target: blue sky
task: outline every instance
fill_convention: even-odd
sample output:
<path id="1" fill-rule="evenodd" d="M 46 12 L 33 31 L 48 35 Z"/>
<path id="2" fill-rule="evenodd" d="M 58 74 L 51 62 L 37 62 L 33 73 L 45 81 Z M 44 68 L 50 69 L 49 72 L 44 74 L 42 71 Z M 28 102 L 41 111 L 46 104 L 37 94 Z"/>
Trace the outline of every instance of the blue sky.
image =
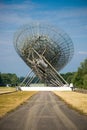
<path id="1" fill-rule="evenodd" d="M 61 72 L 64 72 L 62 73 L 77 71 L 78 67 L 80 66 L 80 62 L 82 62 L 86 57 L 87 59 L 87 1 L 85 0 L 0 0 L 0 72 L 3 73 L 15 73 L 19 76 L 25 76 L 26 74 L 29 70 L 29 68 L 18 55 L 15 50 L 13 44 L 13 37 L 15 32 L 20 26 L 30 22 L 35 21 L 46 22 L 56 27 L 56 26 L 64 30 L 71 38 L 74 44 L 75 52 L 74 51 L 74 56 L 72 60 Z"/>

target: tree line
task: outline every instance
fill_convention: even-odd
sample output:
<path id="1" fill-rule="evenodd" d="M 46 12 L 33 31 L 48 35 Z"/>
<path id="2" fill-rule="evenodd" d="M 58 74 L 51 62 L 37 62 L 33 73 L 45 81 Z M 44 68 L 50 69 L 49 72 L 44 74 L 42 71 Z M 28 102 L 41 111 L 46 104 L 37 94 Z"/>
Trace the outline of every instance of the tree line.
<path id="1" fill-rule="evenodd" d="M 6 73 L 0 73 L 0 86 L 4 86 L 8 85 L 9 86 L 17 86 L 19 83 L 19 79 L 16 74 Z"/>
<path id="2" fill-rule="evenodd" d="M 0 86 L 14 86 L 12 87 L 16 86 L 20 85 L 20 84 L 24 79 L 26 77 L 19 77 L 15 74 L 7 73 L 0 73 Z M 32 83 L 35 83 L 37 81 L 37 77 L 34 77 L 32 81 Z M 26 81 L 27 82 L 33 77 L 28 77 Z M 25 84 L 24 83 L 24 85 L 25 85 Z"/>
<path id="3" fill-rule="evenodd" d="M 61 74 L 68 83 L 73 83 L 76 88 L 80 88 L 87 89 L 87 59 L 86 59 L 82 62 L 81 62 L 80 66 L 77 71 L 78 72 L 69 72 L 65 74 Z"/>
<path id="4" fill-rule="evenodd" d="M 80 88 L 82 88 L 87 89 L 87 59 L 85 59 L 80 65 L 80 66 L 77 71 L 78 72 L 70 72 L 63 74 L 61 74 L 64 78 L 69 84 L 72 83 L 73 83 L 75 87 Z M 6 86 L 7 84 L 11 86 L 16 86 L 20 84 L 24 79 L 24 77 L 19 77 L 15 74 L 7 73 L 0 73 L 0 86 Z M 35 78 L 32 82 L 32 83 L 36 82 L 34 81 L 37 80 L 37 77 L 35 77 Z"/>

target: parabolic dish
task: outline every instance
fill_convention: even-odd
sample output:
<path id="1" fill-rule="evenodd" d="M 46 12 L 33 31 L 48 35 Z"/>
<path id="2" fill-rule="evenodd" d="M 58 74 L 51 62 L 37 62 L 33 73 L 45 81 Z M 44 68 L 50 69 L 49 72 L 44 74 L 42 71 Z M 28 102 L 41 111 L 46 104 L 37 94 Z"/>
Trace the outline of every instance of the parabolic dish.
<path id="1" fill-rule="evenodd" d="M 38 65 L 41 69 L 45 70 L 46 69 L 43 69 L 48 67 L 48 62 L 56 71 L 60 71 L 72 58 L 74 53 L 74 49 L 72 41 L 70 37 L 63 31 L 59 29 L 55 29 L 55 28 L 49 25 L 41 23 L 35 23 L 37 22 L 29 24 L 23 26 L 15 33 L 14 40 L 14 45 L 17 52 L 27 65 L 32 69 L 33 69 L 37 76 L 39 76 L 40 79 L 42 74 L 38 69 Z M 49 78 L 51 77 L 49 76 L 48 76 Z M 39 72 L 36 71 L 38 70 Z"/>

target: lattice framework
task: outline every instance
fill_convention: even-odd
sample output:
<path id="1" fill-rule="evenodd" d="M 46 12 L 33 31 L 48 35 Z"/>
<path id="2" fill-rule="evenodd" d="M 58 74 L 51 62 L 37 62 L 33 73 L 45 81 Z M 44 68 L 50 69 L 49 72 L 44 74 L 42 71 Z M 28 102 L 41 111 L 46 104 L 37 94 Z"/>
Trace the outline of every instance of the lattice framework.
<path id="1" fill-rule="evenodd" d="M 65 83 L 67 82 L 62 78 L 59 77 L 61 77 L 57 71 L 59 71 L 71 60 L 74 53 L 74 49 L 73 44 L 71 39 L 65 32 L 55 28 L 49 25 L 45 24 L 36 23 L 32 23 L 24 26 L 17 31 L 14 37 L 14 45 L 16 50 L 20 56 L 25 62 L 34 72 L 39 78 L 39 79 L 48 84 L 55 84 L 59 86 Z"/>

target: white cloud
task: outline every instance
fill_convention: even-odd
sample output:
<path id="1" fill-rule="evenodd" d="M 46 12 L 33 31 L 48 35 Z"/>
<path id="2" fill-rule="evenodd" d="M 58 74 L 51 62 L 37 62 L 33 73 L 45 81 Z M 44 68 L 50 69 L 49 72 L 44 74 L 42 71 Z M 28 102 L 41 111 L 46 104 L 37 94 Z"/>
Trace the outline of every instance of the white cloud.
<path id="1" fill-rule="evenodd" d="M 11 24 L 14 24 L 19 25 L 20 23 L 20 26 L 22 22 L 22 24 L 28 21 L 31 21 L 33 19 L 30 17 L 25 17 L 21 16 L 14 12 L 15 13 L 9 14 L 9 12 L 8 12 L 3 16 L 4 15 L 0 15 L 1 17 L 0 22 Z"/>
<path id="2" fill-rule="evenodd" d="M 87 51 L 79 51 L 79 54 L 83 55 L 87 55 Z"/>
<path id="3" fill-rule="evenodd" d="M 69 25 L 74 25 L 74 26 L 79 24 L 78 20 L 78 16 L 82 21 L 81 17 L 82 19 L 82 16 L 84 20 L 84 17 L 87 17 L 87 9 L 85 6 L 84 8 L 78 7 L 79 8 L 71 7 L 66 7 L 60 8 L 53 10 L 49 10 L 45 9 L 45 5 L 44 8 L 42 6 L 44 5 L 40 5 L 35 3 L 30 0 L 26 0 L 22 3 L 18 4 L 0 4 L 0 13 L 1 11 L 0 18 L 1 22 L 8 22 L 9 20 L 9 23 L 18 22 L 30 19 L 35 19 L 36 17 L 40 19 L 40 18 L 44 20 L 44 18 L 47 22 L 47 20 L 52 21 L 54 20 L 58 21 L 60 20 L 63 24 L 65 23 L 66 25 L 66 21 Z M 26 17 L 23 17 L 24 16 Z M 26 18 L 27 17 L 29 18 Z"/>

